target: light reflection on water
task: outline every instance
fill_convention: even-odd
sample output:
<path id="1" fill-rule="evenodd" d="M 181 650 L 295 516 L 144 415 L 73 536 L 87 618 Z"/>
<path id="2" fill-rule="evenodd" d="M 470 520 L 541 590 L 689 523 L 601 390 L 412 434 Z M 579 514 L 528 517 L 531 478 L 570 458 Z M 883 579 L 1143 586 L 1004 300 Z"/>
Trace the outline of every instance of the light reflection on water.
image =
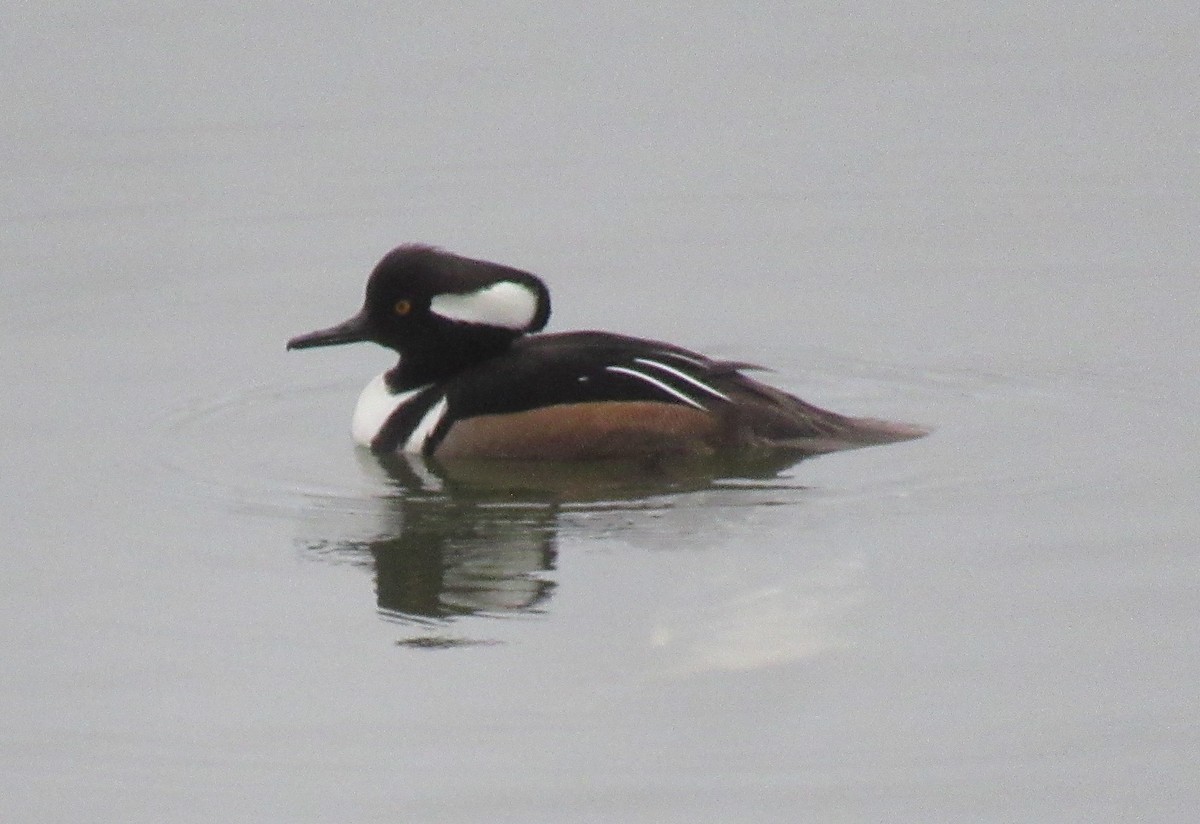
<path id="1" fill-rule="evenodd" d="M 374 477 L 384 493 L 347 508 L 345 500 L 311 497 L 303 520 L 317 532 L 299 541 L 304 550 L 325 559 L 355 563 L 373 569 L 378 610 L 387 619 L 431 628 L 465 616 L 509 617 L 541 614 L 556 588 L 553 578 L 561 529 L 569 531 L 574 539 L 599 540 L 637 524 L 661 531 L 660 517 L 701 492 L 717 496 L 701 507 L 688 507 L 693 529 L 696 519 L 722 519 L 729 506 L 744 506 L 802 489 L 779 475 L 796 461 L 773 454 L 734 459 L 561 464 L 485 461 L 438 465 L 411 455 L 381 460 L 363 450 L 356 450 L 365 476 Z"/>
<path id="2" fill-rule="evenodd" d="M 828 458 L 798 463 L 784 455 L 753 455 L 721 460 L 568 465 L 484 462 L 443 465 L 402 457 L 381 461 L 343 438 L 345 412 L 356 383 L 251 387 L 168 416 L 150 482 L 166 479 L 179 493 L 248 515 L 290 520 L 300 555 L 320 562 L 359 566 L 371 576 L 377 614 L 406 631 L 397 644 L 430 649 L 497 643 L 495 620 L 543 620 L 554 614 L 561 587 L 560 553 L 564 544 L 602 549 L 628 542 L 642 549 L 671 550 L 760 543 L 787 554 L 796 534 L 847 506 L 915 495 L 926 501 L 970 501 L 983 490 L 1009 488 L 1025 496 L 1073 478 L 1076 442 L 1057 440 L 1033 421 L 1059 420 L 1103 405 L 1118 392 L 1128 404 L 1134 388 L 1089 382 L 1088 376 L 921 371 L 905 375 L 895 368 L 828 357 L 804 370 L 807 381 L 838 375 L 849 387 L 831 405 L 870 412 L 901 406 L 899 415 L 935 425 L 920 409 L 939 409 L 953 427 L 911 446 L 880 447 L 854 478 L 825 474 Z M 780 567 L 780 582 L 743 580 L 705 593 L 704 605 L 661 606 L 648 645 L 670 654 L 670 670 L 735 669 L 801 657 L 853 642 L 850 615 L 866 596 L 864 560 L 845 548 L 826 556 L 807 546 Z M 783 507 L 788 512 L 763 530 L 753 525 L 763 512 Z M 997 452 L 991 444 L 1018 439 L 1028 444 L 1024 451 Z"/>
<path id="3" fill-rule="evenodd" d="M 1194 88 L 1194 4 L 1118 6 L 1016 2 L 947 15 L 939 6 L 743 5 L 705 9 L 479 3 L 416 9 L 182 5 L 9 4 L 6 27 L 4 327 L 6 559 L 3 605 L 4 821 L 1050 821 L 1191 820 L 1200 801 L 1195 778 L 1200 524 L 1194 447 L 1200 435 Z M 355 395 L 387 355 L 362 349 L 291 359 L 282 341 L 361 296 L 362 278 L 381 252 L 400 240 L 428 240 L 547 275 L 561 330 L 602 324 L 776 367 L 775 383 L 829 408 L 932 425 L 922 441 L 807 461 L 777 478 L 506 501 L 462 485 L 404 487 L 359 465 L 346 431 Z"/>
<path id="4" fill-rule="evenodd" d="M 555 614 L 560 559 L 578 569 L 581 551 L 606 554 L 600 565 L 611 572 L 589 596 L 608 591 L 599 608 L 623 612 L 644 632 L 639 646 L 650 654 L 657 677 L 676 678 L 704 671 L 752 669 L 804 658 L 853 644 L 853 611 L 866 599 L 865 568 L 861 555 L 782 541 L 777 526 L 761 531 L 754 514 L 774 509 L 777 522 L 802 522 L 777 510 L 803 508 L 808 490 L 779 473 L 778 461 L 762 466 L 760 476 L 726 474 L 730 465 L 708 461 L 669 470 L 626 465 L 559 467 L 489 464 L 478 475 L 461 466 L 439 472 L 424 464 L 418 473 L 385 470 L 371 455 L 359 453 L 367 472 L 386 473 L 395 490 L 354 511 L 339 501 L 314 500 L 305 522 L 314 531 L 298 542 L 304 553 L 323 560 L 360 566 L 372 575 L 376 608 L 383 619 L 404 628 L 395 644 L 424 650 L 502 644 L 497 620 L 545 620 Z M 733 570 L 711 582 L 692 578 L 689 557 L 719 545 L 738 547 L 726 560 L 737 568 L 744 550 L 757 555 L 779 549 L 780 574 L 764 579 Z M 637 578 L 641 593 L 622 591 L 619 579 Z M 655 550 L 648 556 L 629 547 Z M 608 620 L 595 614 L 587 623 Z"/>
<path id="5" fill-rule="evenodd" d="M 544 620 L 552 614 L 560 586 L 559 553 L 563 545 L 608 551 L 626 544 L 667 552 L 702 549 L 721 543 L 778 545 L 777 528 L 758 529 L 755 513 L 785 508 L 798 513 L 831 493 L 805 485 L 795 458 L 775 453 L 729 456 L 717 459 L 575 464 L 465 462 L 443 465 L 401 456 L 383 461 L 339 437 L 314 438 L 312 430 L 326 427 L 341 435 L 343 406 L 355 387 L 343 382 L 326 385 L 252 388 L 177 413 L 165 422 L 162 453 L 154 462 L 180 492 L 244 514 L 291 520 L 300 555 L 323 563 L 359 566 L 371 577 L 375 609 L 382 619 L 405 629 L 397 644 L 425 650 L 497 643 L 496 620 Z M 703 626 L 691 615 L 692 605 L 675 608 L 665 592 L 647 643 L 662 654 L 688 650 L 687 655 L 668 655 L 676 672 L 703 666 L 737 668 L 826 649 L 838 635 L 818 618 L 852 602 L 859 561 L 791 559 L 782 585 L 759 581 L 752 590 L 706 592 Z"/>
<path id="6" fill-rule="evenodd" d="M 707 490 L 728 491 L 755 490 L 754 504 L 771 502 L 767 490 L 778 489 L 786 502 L 799 484 L 781 473 L 798 461 L 787 456 L 759 456 L 655 466 L 508 466 L 482 462 L 430 468 L 396 461 L 381 472 L 375 459 L 357 460 L 347 437 L 349 412 L 359 387 L 359 379 L 343 379 L 335 382 L 262 384 L 233 389 L 225 397 L 206 399 L 164 414 L 153 453 L 147 459 L 146 484 L 237 508 L 241 512 L 291 518 L 317 499 L 333 510 L 382 496 L 450 491 L 514 503 L 552 500 L 594 509 L 603 507 L 607 498 L 624 508 L 637 499 Z M 849 367 L 858 374 L 843 381 L 853 389 L 821 399 L 849 414 L 876 414 L 901 420 L 916 417 L 901 410 L 890 416 L 887 405 L 907 395 L 909 402 L 948 392 L 924 375 L 904 376 L 891 367 L 818 355 L 823 360 L 802 370 L 807 383 L 821 384 L 822 378 Z"/>

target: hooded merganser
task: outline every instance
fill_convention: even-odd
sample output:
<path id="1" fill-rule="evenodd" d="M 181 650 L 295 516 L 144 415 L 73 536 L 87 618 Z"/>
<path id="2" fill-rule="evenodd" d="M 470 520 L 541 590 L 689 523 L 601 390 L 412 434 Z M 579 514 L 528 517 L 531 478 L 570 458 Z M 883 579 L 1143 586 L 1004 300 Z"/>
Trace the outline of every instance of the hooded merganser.
<path id="1" fill-rule="evenodd" d="M 680 454 L 710 454 L 732 448 L 771 448 L 802 456 L 919 438 L 926 430 L 904 424 L 843 416 L 812 405 L 742 374 L 751 364 L 718 361 L 670 344 L 597 331 L 529 335 L 543 329 L 550 315 L 549 291 L 535 275 L 502 265 L 466 258 L 424 245 L 403 245 L 386 254 L 369 277 L 363 310 L 340 325 L 292 338 L 288 350 L 364 341 L 374 342 L 399 352 L 399 364 L 369 382 L 357 402 L 352 425 L 353 440 L 379 454 L 405 452 L 438 458 L 487 458 L 572 460 Z"/>

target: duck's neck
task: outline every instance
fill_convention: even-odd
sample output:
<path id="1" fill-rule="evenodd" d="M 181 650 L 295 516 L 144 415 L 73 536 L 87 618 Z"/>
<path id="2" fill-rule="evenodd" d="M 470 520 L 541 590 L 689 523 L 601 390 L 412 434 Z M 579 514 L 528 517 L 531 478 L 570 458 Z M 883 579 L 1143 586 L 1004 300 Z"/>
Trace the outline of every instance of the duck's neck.
<path id="1" fill-rule="evenodd" d="M 517 336 L 506 330 L 479 329 L 472 335 L 441 336 L 436 340 L 426 340 L 420 346 L 408 347 L 401 351 L 399 361 L 395 367 L 386 373 L 385 380 L 391 391 L 398 392 L 446 380 L 454 375 L 507 351 Z"/>

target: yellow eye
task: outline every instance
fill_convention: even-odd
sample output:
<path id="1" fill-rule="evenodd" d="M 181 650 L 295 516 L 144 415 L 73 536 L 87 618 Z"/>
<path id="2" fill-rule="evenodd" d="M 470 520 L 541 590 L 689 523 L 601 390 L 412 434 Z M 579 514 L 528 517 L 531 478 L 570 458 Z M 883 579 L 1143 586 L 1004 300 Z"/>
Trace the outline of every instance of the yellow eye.
<path id="1" fill-rule="evenodd" d="M 407 299 L 400 299 L 394 304 L 393 308 L 395 313 L 400 316 L 407 315 L 412 309 L 412 302 Z"/>

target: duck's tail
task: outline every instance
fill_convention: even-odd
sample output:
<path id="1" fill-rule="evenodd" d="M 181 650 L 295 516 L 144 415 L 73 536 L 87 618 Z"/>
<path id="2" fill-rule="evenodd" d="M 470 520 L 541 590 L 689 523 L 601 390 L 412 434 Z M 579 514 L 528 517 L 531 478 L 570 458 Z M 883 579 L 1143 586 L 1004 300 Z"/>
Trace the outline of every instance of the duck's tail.
<path id="1" fill-rule="evenodd" d="M 743 407 L 740 424 L 744 438 L 757 445 L 784 449 L 811 455 L 912 440 L 929 434 L 930 430 L 921 426 L 872 418 L 846 416 L 810 404 L 790 394 L 741 376 L 740 388 L 755 399 Z"/>

